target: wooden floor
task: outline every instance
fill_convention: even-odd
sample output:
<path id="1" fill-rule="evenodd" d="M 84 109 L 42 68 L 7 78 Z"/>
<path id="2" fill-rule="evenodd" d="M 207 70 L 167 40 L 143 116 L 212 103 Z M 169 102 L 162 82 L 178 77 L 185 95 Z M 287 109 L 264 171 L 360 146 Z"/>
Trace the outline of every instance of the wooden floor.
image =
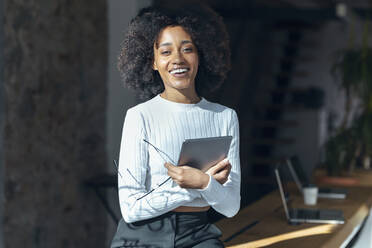
<path id="1" fill-rule="evenodd" d="M 297 247 L 325 247 L 330 248 L 335 247 L 339 247 L 350 234 L 361 224 L 368 214 L 372 204 L 372 171 L 360 173 L 362 183 L 349 187 L 348 197 L 344 200 L 318 199 L 318 203 L 314 208 L 339 209 L 343 210 L 345 219 L 345 224 L 340 225 L 322 224 L 311 224 L 289 225 L 286 220 L 279 193 L 278 191 L 274 191 L 251 205 L 241 210 L 235 217 L 223 219 L 215 224 L 222 230 L 223 235 L 222 240 L 226 240 L 225 247 Z M 294 186 L 289 188 L 293 199 L 292 207 L 312 208 L 304 205 L 302 197 Z"/>

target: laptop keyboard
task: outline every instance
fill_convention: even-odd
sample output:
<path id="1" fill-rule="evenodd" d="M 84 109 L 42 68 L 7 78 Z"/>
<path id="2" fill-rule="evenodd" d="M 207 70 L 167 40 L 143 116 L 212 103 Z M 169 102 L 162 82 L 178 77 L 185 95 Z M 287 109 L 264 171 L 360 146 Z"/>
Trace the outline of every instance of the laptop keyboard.
<path id="1" fill-rule="evenodd" d="M 323 219 L 333 219 L 331 220 L 335 219 L 337 220 L 339 219 L 343 219 L 343 212 L 340 210 L 321 210 L 320 213 L 320 218 Z"/>
<path id="2" fill-rule="evenodd" d="M 315 209 L 291 209 L 291 218 L 304 219 L 312 219 L 331 220 L 338 220 L 343 219 L 342 215 L 343 217 L 342 211 L 338 210 L 331 210 L 321 209 L 323 210 Z"/>
<path id="3" fill-rule="evenodd" d="M 346 194 L 347 192 L 347 190 L 339 188 L 319 188 L 319 193 L 328 194 Z"/>
<path id="4" fill-rule="evenodd" d="M 320 212 L 319 210 L 303 209 L 293 209 L 293 211 L 291 211 L 291 216 L 292 218 L 305 219 L 318 219 L 320 216 Z"/>

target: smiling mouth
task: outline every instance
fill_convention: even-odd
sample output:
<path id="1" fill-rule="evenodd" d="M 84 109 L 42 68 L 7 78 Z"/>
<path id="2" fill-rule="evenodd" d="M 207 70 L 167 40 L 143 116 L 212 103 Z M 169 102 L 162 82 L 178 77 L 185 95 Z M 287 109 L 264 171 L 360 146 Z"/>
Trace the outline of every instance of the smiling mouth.
<path id="1" fill-rule="evenodd" d="M 174 69 L 170 71 L 170 74 L 177 77 L 181 76 L 186 75 L 186 73 L 191 69 L 187 68 L 177 68 L 179 69 Z"/>

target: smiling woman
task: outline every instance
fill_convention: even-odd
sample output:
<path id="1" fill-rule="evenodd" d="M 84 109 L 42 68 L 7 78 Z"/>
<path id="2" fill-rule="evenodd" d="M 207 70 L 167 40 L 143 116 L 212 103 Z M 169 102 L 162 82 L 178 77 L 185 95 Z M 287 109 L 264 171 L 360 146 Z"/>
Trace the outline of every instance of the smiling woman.
<path id="1" fill-rule="evenodd" d="M 198 70 L 199 60 L 197 50 L 189 34 L 180 26 L 171 26 L 162 30 L 157 41 L 154 45 L 154 58 L 153 69 L 157 71 L 162 79 L 165 89 L 162 95 L 165 98 L 176 102 L 179 99 L 184 102 L 190 99 L 189 103 L 201 101 L 196 97 L 195 86 L 195 78 Z"/>
<path id="2" fill-rule="evenodd" d="M 119 69 L 123 77 L 124 84 L 139 91 L 142 96 L 150 99 L 129 109 L 125 117 L 120 150 L 118 183 L 120 207 L 123 217 L 110 247 L 204 247 L 224 247 L 219 238 L 221 234 L 219 229 L 208 221 L 206 211 L 211 208 L 228 217 L 234 216 L 240 208 L 240 181 L 239 130 L 238 119 L 235 111 L 219 104 L 207 101 L 202 95 L 217 88 L 223 83 L 230 66 L 230 56 L 227 33 L 220 17 L 208 7 L 194 3 L 174 9 L 145 8 L 133 20 L 125 37 L 119 59 Z M 187 165 L 178 166 L 170 162 L 178 160 L 182 143 L 186 139 L 233 136 L 227 158 L 220 161 L 205 172 Z"/>
<path id="3" fill-rule="evenodd" d="M 191 40 L 193 48 L 197 49 L 199 66 L 195 82 L 196 91 L 201 95 L 219 88 L 224 81 L 230 68 L 230 59 L 229 38 L 221 17 L 209 8 L 193 3 L 194 4 L 181 5 L 176 9 L 161 9 L 152 7 L 143 9 L 132 21 L 122 43 L 122 47 L 119 59 L 118 68 L 121 74 L 124 84 L 128 87 L 138 91 L 138 92 L 143 99 L 149 99 L 164 91 L 163 81 L 158 72 L 153 70 L 154 54 L 154 45 L 159 45 L 159 38 L 165 28 L 179 26 L 185 31 Z"/>

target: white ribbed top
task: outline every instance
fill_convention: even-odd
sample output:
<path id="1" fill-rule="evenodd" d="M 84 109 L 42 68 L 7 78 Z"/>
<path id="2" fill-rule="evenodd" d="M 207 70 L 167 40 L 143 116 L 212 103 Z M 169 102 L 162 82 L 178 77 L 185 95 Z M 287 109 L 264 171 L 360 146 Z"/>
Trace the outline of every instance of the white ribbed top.
<path id="1" fill-rule="evenodd" d="M 170 211 L 180 206 L 191 206 L 200 207 L 209 205 L 222 214 L 228 217 L 234 216 L 240 208 L 240 182 L 241 178 L 239 152 L 239 128 L 238 119 L 235 111 L 222 105 L 210 102 L 203 98 L 197 104 L 184 104 L 167 100 L 158 95 L 153 98 L 128 110 L 124 122 L 120 151 L 118 184 L 120 207 L 124 220 L 128 223 L 155 217 Z M 228 156 L 232 168 L 227 182 L 222 185 L 211 176 L 208 186 L 203 190 L 187 189 L 181 188 L 171 180 L 141 199 L 136 200 L 168 178 L 167 170 L 164 166 L 165 162 L 177 163 L 182 144 L 185 139 L 223 136 L 227 135 L 233 136 Z M 160 154 L 150 145 L 142 140 L 145 139 L 166 154 Z"/>

